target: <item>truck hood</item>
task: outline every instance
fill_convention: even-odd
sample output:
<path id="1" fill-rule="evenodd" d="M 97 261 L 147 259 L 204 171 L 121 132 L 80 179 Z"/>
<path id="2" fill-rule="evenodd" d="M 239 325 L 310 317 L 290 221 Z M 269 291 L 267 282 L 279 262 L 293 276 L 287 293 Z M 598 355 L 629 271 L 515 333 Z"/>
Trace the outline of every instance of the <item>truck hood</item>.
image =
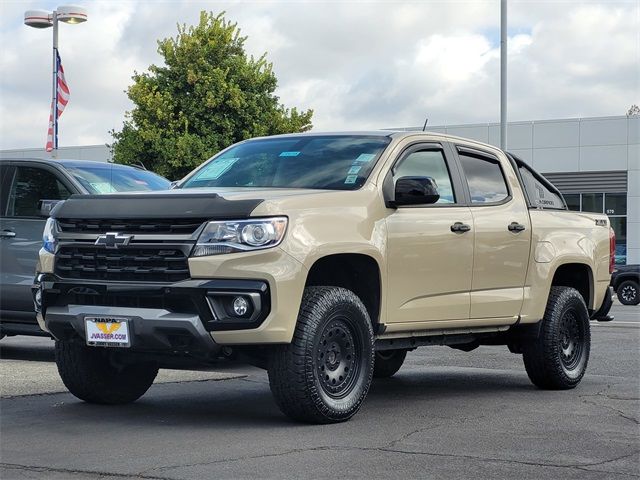
<path id="1" fill-rule="evenodd" d="M 179 189 L 160 192 L 135 192 L 124 194 L 84 195 L 74 195 L 54 208 L 51 213 L 53 218 L 95 219 L 190 218 L 209 219 L 218 218 L 225 219 L 249 217 L 256 207 L 264 202 L 308 195 L 313 196 L 340 193 L 331 190 L 271 188 L 219 188 L 217 189 Z"/>

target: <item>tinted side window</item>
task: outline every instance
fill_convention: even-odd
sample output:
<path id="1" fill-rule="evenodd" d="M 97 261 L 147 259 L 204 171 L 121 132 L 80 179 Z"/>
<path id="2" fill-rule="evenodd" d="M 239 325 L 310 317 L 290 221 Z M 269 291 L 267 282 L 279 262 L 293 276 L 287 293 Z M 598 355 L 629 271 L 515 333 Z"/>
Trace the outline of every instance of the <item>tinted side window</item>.
<path id="1" fill-rule="evenodd" d="M 7 164 L 0 163 L 0 216 L 5 216 L 7 208 L 8 196 L 12 179 L 13 173 L 13 167 Z"/>
<path id="2" fill-rule="evenodd" d="M 460 153 L 460 159 L 469 189 L 472 203 L 477 204 L 500 202 L 509 196 L 508 189 L 498 160 L 475 157 Z"/>
<path id="3" fill-rule="evenodd" d="M 440 197 L 437 203 L 455 203 L 455 197 L 449 172 L 442 151 L 436 150 L 425 150 L 411 153 L 397 166 L 394 168 L 393 177 L 394 186 L 397 178 L 408 176 L 415 176 L 430 177 L 434 179 L 436 183 Z"/>
<path id="4" fill-rule="evenodd" d="M 547 188 L 542 182 L 538 181 L 532 172 L 527 167 L 520 167 L 519 170 L 524 186 L 525 192 L 532 206 L 539 208 L 565 209 L 565 205 L 561 197 Z"/>
<path id="5" fill-rule="evenodd" d="M 36 167 L 26 167 L 18 166 L 10 192 L 7 212 L 7 216 L 20 216 L 35 217 L 39 216 L 39 201 L 43 199 L 52 200 L 63 200 L 69 197 L 71 193 L 58 179 L 53 173 L 45 169 Z"/>

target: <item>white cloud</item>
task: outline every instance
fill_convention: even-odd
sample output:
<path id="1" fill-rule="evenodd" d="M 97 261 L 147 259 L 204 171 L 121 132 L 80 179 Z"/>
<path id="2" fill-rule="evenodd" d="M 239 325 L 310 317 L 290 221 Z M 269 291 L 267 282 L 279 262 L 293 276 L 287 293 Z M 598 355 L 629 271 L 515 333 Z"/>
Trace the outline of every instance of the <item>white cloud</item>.
<path id="1" fill-rule="evenodd" d="M 254 1 L 250 2 L 160 1 L 119 1 L 84 2 L 90 13 L 90 21 L 80 26 L 60 26 L 60 49 L 72 95 L 61 121 L 60 145 L 110 142 L 109 129 L 119 129 L 130 103 L 124 92 L 135 70 L 142 71 L 161 60 L 156 51 L 158 39 L 175 35 L 177 23 L 194 24 L 201 9 L 227 12 L 228 18 L 238 23 L 247 39 L 248 52 L 258 56 L 267 51 L 279 80 L 278 94 L 286 107 L 313 108 L 316 130 L 360 129 L 420 125 L 428 115 L 431 124 L 497 121 L 499 113 L 499 2 L 478 1 L 346 1 L 302 2 Z M 510 2 L 509 77 L 509 115 L 513 120 L 623 114 L 631 103 L 640 103 L 640 1 L 583 1 L 537 2 Z M 44 145 L 50 98 L 51 30 L 37 31 L 21 24 L 24 9 L 56 7 L 52 1 L 3 1 L 0 24 L 0 149 Z"/>

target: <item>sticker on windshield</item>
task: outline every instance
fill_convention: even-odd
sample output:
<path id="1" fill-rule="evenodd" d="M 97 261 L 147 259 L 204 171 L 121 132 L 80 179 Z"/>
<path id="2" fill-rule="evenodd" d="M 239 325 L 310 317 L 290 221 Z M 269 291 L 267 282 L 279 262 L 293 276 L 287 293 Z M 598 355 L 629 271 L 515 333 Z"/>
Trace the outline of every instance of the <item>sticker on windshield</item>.
<path id="1" fill-rule="evenodd" d="M 108 182 L 90 182 L 91 187 L 100 194 L 103 194 L 116 192 L 116 189 Z"/>
<path id="2" fill-rule="evenodd" d="M 367 163 L 371 161 L 376 155 L 377 154 L 361 154 L 359 157 L 354 160 L 354 163 Z"/>
<path id="3" fill-rule="evenodd" d="M 356 175 L 348 175 L 345 180 L 344 183 L 347 184 L 355 184 L 357 180 L 358 176 Z"/>
<path id="4" fill-rule="evenodd" d="M 348 172 L 348 175 L 357 174 L 361 170 L 362 166 L 356 165 L 353 166 L 352 165 Z"/>
<path id="5" fill-rule="evenodd" d="M 297 157 L 300 153 L 300 151 L 284 151 L 279 154 L 280 157 Z"/>
<path id="6" fill-rule="evenodd" d="M 207 166 L 196 176 L 194 180 L 213 180 L 217 179 L 226 172 L 237 162 L 238 158 L 232 158 L 220 158 L 212 162 Z"/>

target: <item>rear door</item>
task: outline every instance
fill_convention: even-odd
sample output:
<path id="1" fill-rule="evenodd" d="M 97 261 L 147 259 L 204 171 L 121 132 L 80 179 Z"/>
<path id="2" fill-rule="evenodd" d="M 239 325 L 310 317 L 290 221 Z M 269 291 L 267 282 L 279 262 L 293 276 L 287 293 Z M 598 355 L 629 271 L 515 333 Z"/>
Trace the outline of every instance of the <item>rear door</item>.
<path id="1" fill-rule="evenodd" d="M 40 200 L 64 200 L 72 193 L 73 188 L 65 177 L 55 168 L 42 163 L 32 162 L 15 162 L 7 172 L 3 185 L 3 191 L 7 195 L 0 218 L 0 246 L 2 255 L 0 288 L 2 292 L 0 303 L 3 318 L 9 320 L 32 320 L 34 316 L 30 287 L 33 281 L 38 255 L 42 242 L 42 234 L 46 218 L 40 217 L 39 204 Z"/>
<path id="2" fill-rule="evenodd" d="M 531 237 L 531 227 L 527 204 L 516 176 L 506 157 L 489 151 L 457 145 L 456 149 L 468 192 L 475 233 L 470 315 L 471 319 L 490 318 L 503 318 L 509 323 L 516 320 L 520 313 L 524 296 L 524 288 L 528 265 Z"/>

